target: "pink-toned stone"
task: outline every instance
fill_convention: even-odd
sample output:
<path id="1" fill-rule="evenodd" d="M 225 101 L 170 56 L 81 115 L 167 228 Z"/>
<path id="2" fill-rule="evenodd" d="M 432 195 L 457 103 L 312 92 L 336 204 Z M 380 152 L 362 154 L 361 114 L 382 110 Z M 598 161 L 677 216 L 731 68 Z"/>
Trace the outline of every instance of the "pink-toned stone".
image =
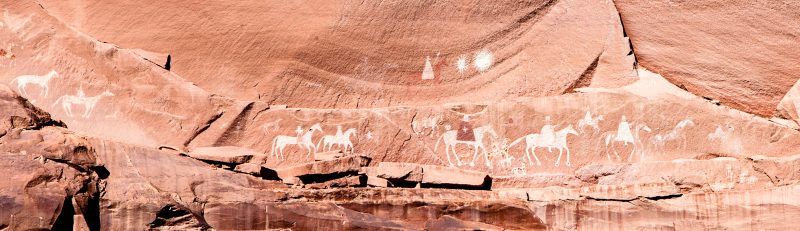
<path id="1" fill-rule="evenodd" d="M 415 163 L 407 163 L 385 162 L 380 162 L 376 168 L 375 176 L 383 178 L 389 180 L 399 180 L 411 182 L 420 182 L 423 177 L 423 166 Z"/>
<path id="2" fill-rule="evenodd" d="M 429 165 L 423 165 L 423 174 L 421 183 L 426 184 L 449 185 L 481 186 L 485 186 L 486 182 L 488 178 L 488 174 L 484 172 L 465 170 L 449 167 Z"/>
<path id="3" fill-rule="evenodd" d="M 348 156 L 326 161 L 318 161 L 285 168 L 276 169 L 277 175 L 285 181 L 297 178 L 332 175 L 350 173 L 357 173 L 370 162 L 370 158 L 365 156 Z"/>
<path id="4" fill-rule="evenodd" d="M 204 147 L 196 148 L 189 152 L 187 155 L 193 158 L 201 160 L 210 161 L 228 164 L 242 164 L 248 161 L 255 156 L 260 154 L 250 149 L 239 147 L 227 146 L 222 147 Z"/>
<path id="5" fill-rule="evenodd" d="M 240 172 L 256 176 L 260 176 L 262 170 L 262 166 L 257 164 L 249 163 L 243 163 L 245 164 L 240 164 L 236 166 L 234 170 L 238 172 Z"/>

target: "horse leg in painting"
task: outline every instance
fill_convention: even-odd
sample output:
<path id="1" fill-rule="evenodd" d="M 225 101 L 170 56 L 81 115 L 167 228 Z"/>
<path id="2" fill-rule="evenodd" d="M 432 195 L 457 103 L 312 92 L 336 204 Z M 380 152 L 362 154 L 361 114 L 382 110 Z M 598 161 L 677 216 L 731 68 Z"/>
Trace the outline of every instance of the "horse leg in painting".
<path id="1" fill-rule="evenodd" d="M 528 160 L 528 163 L 532 165 L 532 161 L 530 157 L 530 150 L 529 152 L 530 148 L 528 147 L 526 147 L 525 150 L 525 155 Z"/>
<path id="2" fill-rule="evenodd" d="M 453 157 L 457 158 L 456 159 L 457 166 L 460 166 L 465 164 L 461 162 L 461 158 L 458 157 L 458 152 L 456 152 L 456 144 L 445 144 L 444 150 L 447 155 L 450 155 L 450 152 L 448 152 L 449 149 L 452 153 L 453 151 Z M 449 159 L 449 156 L 448 157 Z"/>
<path id="3" fill-rule="evenodd" d="M 28 93 L 26 92 L 25 87 L 28 85 L 24 84 L 26 85 L 20 84 L 18 84 L 17 89 L 18 87 L 18 92 L 19 92 L 25 96 L 26 97 L 28 97 Z"/>
<path id="4" fill-rule="evenodd" d="M 566 161 L 565 165 L 567 166 L 571 166 L 570 157 L 570 151 L 568 147 L 564 147 L 564 148 L 566 151 Z"/>
<path id="5" fill-rule="evenodd" d="M 484 146 L 482 144 L 481 147 L 483 154 L 485 162 L 485 165 L 490 169 L 492 168 L 492 164 L 488 157 L 488 153 Z"/>
<path id="6" fill-rule="evenodd" d="M 631 153 L 630 153 L 628 158 L 627 161 L 630 162 L 632 161 L 632 157 L 636 151 L 637 149 L 636 150 L 636 145 L 635 143 L 631 146 L 633 147 Z"/>
<path id="7" fill-rule="evenodd" d="M 460 160 L 460 158 L 456 151 L 456 147 L 455 149 L 456 144 L 452 144 L 451 147 L 451 149 L 455 158 L 457 161 L 457 166 L 462 166 L 463 164 Z"/>
<path id="8" fill-rule="evenodd" d="M 477 158 L 478 154 L 478 144 L 476 143 L 474 143 L 469 146 L 472 146 L 474 152 L 473 154 L 473 158 L 469 165 L 472 167 L 473 167 L 475 166 L 475 162 Z"/>
<path id="9" fill-rule="evenodd" d="M 558 167 L 560 165 L 560 161 L 563 153 L 563 149 L 559 147 L 558 146 L 559 154 L 555 163 L 554 166 Z"/>
<path id="10" fill-rule="evenodd" d="M 445 154 L 447 158 L 448 164 L 449 162 L 450 167 L 454 167 L 455 165 L 452 163 L 449 152 L 449 145 L 445 144 Z"/>
<path id="11" fill-rule="evenodd" d="M 535 148 L 538 146 L 534 146 L 529 149 L 531 149 L 531 153 L 536 161 L 537 165 L 538 166 L 542 165 L 541 164 L 536 154 L 535 153 Z"/>

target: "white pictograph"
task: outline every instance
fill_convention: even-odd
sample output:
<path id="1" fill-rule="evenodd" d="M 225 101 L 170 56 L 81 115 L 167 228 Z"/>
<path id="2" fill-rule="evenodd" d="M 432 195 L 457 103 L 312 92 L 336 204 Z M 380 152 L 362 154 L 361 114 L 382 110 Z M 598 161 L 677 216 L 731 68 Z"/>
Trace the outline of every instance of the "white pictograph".
<path id="1" fill-rule="evenodd" d="M 722 125 L 718 125 L 713 133 L 708 134 L 707 137 L 709 141 L 726 141 L 733 133 L 735 129 L 732 125 L 726 125 L 724 129 Z"/>
<path id="2" fill-rule="evenodd" d="M 474 61 L 473 65 L 478 71 L 482 73 L 489 69 L 492 66 L 493 62 L 493 54 L 487 49 L 483 49 L 475 54 Z"/>
<path id="3" fill-rule="evenodd" d="M 437 150 L 439 142 L 443 141 L 448 162 L 451 166 L 455 166 L 451 160 L 450 155 L 451 151 L 456 158 L 458 167 L 464 165 L 459 156 L 456 152 L 455 148 L 457 144 L 465 144 L 474 149 L 473 159 L 469 165 L 473 167 L 478 155 L 478 148 L 482 151 L 484 155 L 486 166 L 491 168 L 491 162 L 488 158 L 488 154 L 483 141 L 485 134 L 490 134 L 495 140 L 498 136 L 492 127 L 488 125 L 476 128 L 472 130 L 474 136 L 474 140 L 458 140 L 458 134 L 459 130 L 449 130 L 450 126 L 446 124 L 446 129 L 447 131 L 442 134 L 437 141 L 434 148 L 434 153 Z"/>
<path id="4" fill-rule="evenodd" d="M 321 138 L 318 142 L 316 147 L 317 149 L 322 148 L 323 151 L 330 151 L 335 144 L 338 148 L 342 148 L 344 152 L 347 152 L 349 147 L 350 152 L 354 152 L 353 144 L 350 139 L 350 136 L 356 135 L 357 130 L 354 128 L 350 128 L 343 132 L 341 126 L 337 126 L 337 131 L 335 135 L 326 135 Z"/>
<path id="5" fill-rule="evenodd" d="M 73 105 L 84 105 L 84 112 L 82 115 L 83 118 L 89 118 L 98 102 L 104 97 L 110 97 L 115 95 L 107 90 L 97 95 L 90 97 L 86 96 L 82 88 L 79 88 L 76 95 L 64 95 L 58 98 L 50 107 L 54 107 L 60 102 L 63 109 L 67 116 L 73 117 L 72 108 Z"/>
<path id="6" fill-rule="evenodd" d="M 511 166 L 512 162 L 516 158 L 510 155 L 506 155 L 506 156 L 499 160 L 498 163 L 501 167 L 507 167 Z"/>
<path id="7" fill-rule="evenodd" d="M 28 94 L 25 89 L 29 83 L 30 84 L 37 85 L 43 89 L 40 93 L 40 96 L 47 96 L 49 91 L 48 85 L 50 80 L 55 77 L 59 75 L 55 70 L 52 70 L 43 76 L 35 75 L 25 75 L 19 76 L 13 79 L 10 83 L 12 86 L 14 82 L 16 82 L 16 86 L 19 93 L 24 95 L 24 96 L 28 97 Z"/>
<path id="8" fill-rule="evenodd" d="M 603 120 L 603 116 L 601 115 L 596 116 L 598 117 L 593 117 L 588 109 L 585 115 L 582 119 L 578 121 L 578 125 L 577 127 L 581 134 L 584 133 L 584 128 L 587 126 L 591 127 L 595 130 L 593 134 L 597 134 L 600 130 L 599 126 L 599 122 Z"/>
<path id="9" fill-rule="evenodd" d="M 462 74 L 467 70 L 469 61 L 468 62 L 468 57 L 465 55 L 460 55 L 457 60 L 455 65 L 459 73 Z"/>
<path id="10" fill-rule="evenodd" d="M 617 129 L 614 133 L 606 135 L 605 138 L 606 152 L 609 162 L 611 159 L 608 149 L 610 148 L 615 155 L 618 162 L 621 158 L 615 147 L 615 143 L 621 143 L 625 146 L 631 145 L 632 148 L 628 158 L 629 162 L 631 160 L 634 153 L 640 152 L 643 158 L 644 153 L 643 150 L 643 144 L 640 138 L 640 131 L 652 132 L 650 127 L 643 123 L 634 124 L 635 128 L 632 132 L 631 128 L 632 124 L 628 122 L 626 116 L 623 115 Z"/>
<path id="11" fill-rule="evenodd" d="M 316 131 L 322 132 L 322 129 L 319 123 L 313 125 L 307 130 L 303 130 L 299 125 L 296 131 L 296 136 L 278 135 L 273 140 L 273 144 L 271 149 L 273 157 L 278 157 L 275 155 L 280 155 L 280 159 L 285 159 L 283 152 L 284 148 L 288 145 L 296 145 L 301 147 L 307 150 L 307 158 L 312 154 L 312 150 L 316 154 L 316 146 L 312 140 L 313 134 Z"/>
<path id="12" fill-rule="evenodd" d="M 430 80 L 435 78 L 434 73 L 434 72 L 429 55 L 426 59 L 421 77 L 421 79 L 426 80 Z"/>
<path id="13" fill-rule="evenodd" d="M 511 169 L 511 173 L 516 176 L 523 176 L 527 174 L 527 171 L 524 165 L 519 167 L 515 167 Z"/>
<path id="14" fill-rule="evenodd" d="M 688 127 L 691 127 L 695 125 L 691 118 L 687 118 L 677 123 L 675 127 L 671 130 L 664 134 L 659 134 L 655 135 L 652 139 L 652 144 L 657 148 L 663 148 L 666 142 L 675 141 L 679 141 L 682 147 L 686 147 L 687 141 L 684 130 Z"/>
<path id="15" fill-rule="evenodd" d="M 436 115 L 438 116 L 433 116 L 427 117 L 421 120 L 416 120 L 412 121 L 411 125 L 412 129 L 416 135 L 422 135 L 424 131 L 424 129 L 431 129 L 431 131 L 430 136 L 433 137 L 437 130 L 439 122 L 441 121 L 442 117 L 441 115 Z"/>
<path id="16" fill-rule="evenodd" d="M 278 131 L 279 127 L 279 123 L 283 120 L 281 119 L 277 119 L 277 120 L 263 124 L 261 127 L 262 128 L 265 135 L 269 135 L 271 132 L 275 132 Z"/>
<path id="17" fill-rule="evenodd" d="M 372 131 L 368 131 L 366 135 L 365 135 L 367 140 L 371 140 L 375 139 L 375 137 L 372 133 Z"/>
<path id="18" fill-rule="evenodd" d="M 535 150 L 537 148 L 547 148 L 549 152 L 554 148 L 558 149 L 559 154 L 554 166 L 559 166 L 563 152 L 566 151 L 566 159 L 565 166 L 571 166 L 570 157 L 570 151 L 568 147 L 567 136 L 571 134 L 577 136 L 578 134 L 576 130 L 570 125 L 560 130 L 553 132 L 546 127 L 549 125 L 545 125 L 540 134 L 529 134 L 519 138 L 513 142 L 508 146 L 509 148 L 519 143 L 524 140 L 526 144 L 525 153 L 529 164 L 533 164 L 530 155 L 533 155 L 537 165 L 541 165 L 541 163 L 536 155 Z M 550 137 L 544 133 L 551 133 Z"/>

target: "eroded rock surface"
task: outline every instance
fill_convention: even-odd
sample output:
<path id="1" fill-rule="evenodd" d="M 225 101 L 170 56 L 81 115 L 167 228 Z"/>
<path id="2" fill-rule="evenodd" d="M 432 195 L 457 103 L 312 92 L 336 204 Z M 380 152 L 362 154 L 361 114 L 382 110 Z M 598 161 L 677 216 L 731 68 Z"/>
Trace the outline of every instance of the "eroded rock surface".
<path id="1" fill-rule="evenodd" d="M 0 156 L 0 176 L 0 230 L 76 229 L 95 230 L 353 230 L 357 229 L 456 230 L 791 230 L 798 211 L 799 100 L 796 3 L 662 1 L 658 2 L 555 0 L 462 2 L 458 1 L 204 2 L 196 1 L 20 1 L 0 3 Z"/>

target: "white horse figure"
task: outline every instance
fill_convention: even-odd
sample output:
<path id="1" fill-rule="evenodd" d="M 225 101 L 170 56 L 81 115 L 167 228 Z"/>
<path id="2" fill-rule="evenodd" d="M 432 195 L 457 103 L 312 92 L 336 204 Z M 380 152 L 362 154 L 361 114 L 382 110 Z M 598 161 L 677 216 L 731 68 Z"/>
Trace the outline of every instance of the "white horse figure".
<path id="1" fill-rule="evenodd" d="M 438 127 L 439 122 L 442 118 L 441 114 L 437 116 L 433 116 L 425 118 L 421 120 L 418 120 L 412 121 L 411 126 L 415 134 L 420 135 L 421 135 L 424 130 L 424 129 L 428 128 L 432 130 L 431 134 L 429 135 L 433 136 L 436 132 Z"/>
<path id="2" fill-rule="evenodd" d="M 631 137 L 624 138 L 620 138 L 619 132 L 612 134 L 608 134 L 605 138 L 605 142 L 606 148 L 611 147 L 614 152 L 617 160 L 621 160 L 620 156 L 617 152 L 614 144 L 617 142 L 622 142 L 625 147 L 630 143 L 633 147 L 629 156 L 628 160 L 630 161 L 634 153 L 638 151 L 641 153 L 642 159 L 644 155 L 644 150 L 643 152 L 644 145 L 641 141 L 640 136 L 641 131 L 651 132 L 652 130 L 650 127 L 643 123 L 635 123 L 633 132 Z M 606 150 L 607 157 L 610 162 L 611 158 L 609 154 Z"/>
<path id="3" fill-rule="evenodd" d="M 273 144 L 271 149 L 273 158 L 278 154 L 280 154 L 280 159 L 284 159 L 283 150 L 288 145 L 297 145 L 302 147 L 308 151 L 306 159 L 311 155 L 312 151 L 316 154 L 316 147 L 312 140 L 313 133 L 316 131 L 322 132 L 322 129 L 319 123 L 317 123 L 313 125 L 312 124 L 311 128 L 304 132 L 300 131 L 298 136 L 292 136 L 280 135 L 276 136 L 273 140 Z"/>
<path id="4" fill-rule="evenodd" d="M 460 160 L 459 155 L 456 153 L 455 148 L 457 144 L 465 144 L 470 146 L 474 149 L 473 159 L 469 165 L 474 167 L 474 162 L 476 161 L 479 148 L 483 152 L 486 166 L 491 168 L 491 162 L 488 158 L 488 154 L 483 143 L 484 135 L 487 133 L 491 135 L 496 139 L 498 135 L 491 126 L 487 125 L 473 129 L 475 141 L 462 141 L 457 139 L 457 130 L 449 130 L 443 133 L 437 141 L 434 148 L 434 153 L 437 150 L 439 142 L 443 140 L 445 147 L 445 153 L 450 166 L 454 166 L 450 158 L 450 154 L 451 150 L 457 161 L 457 166 L 462 166 L 463 164 Z"/>
<path id="5" fill-rule="evenodd" d="M 597 134 L 600 130 L 599 126 L 599 122 L 603 120 L 603 116 L 601 115 L 596 116 L 598 117 L 592 117 L 591 112 L 587 111 L 584 117 L 580 121 L 579 119 L 577 127 L 581 134 L 582 133 L 584 132 L 584 127 L 589 126 L 593 128 L 594 129 L 594 133 L 592 134 Z"/>
<path id="6" fill-rule="evenodd" d="M 72 109 L 72 105 L 76 105 L 79 104 L 84 106 L 84 112 L 82 116 L 84 118 L 89 118 L 99 100 L 105 97 L 115 96 L 114 94 L 107 90 L 102 93 L 95 96 L 89 97 L 84 96 L 80 89 L 78 95 L 64 95 L 60 97 L 55 101 L 51 107 L 53 107 L 60 102 L 64 111 L 69 117 L 73 117 Z"/>
<path id="7" fill-rule="evenodd" d="M 559 155 L 554 166 L 559 166 L 560 160 L 565 149 L 567 155 L 566 160 L 566 166 L 571 166 L 570 157 L 570 151 L 568 147 L 567 138 L 568 134 L 578 135 L 577 131 L 573 128 L 572 124 L 567 127 L 555 132 L 555 138 L 550 142 L 545 141 L 541 134 L 535 133 L 526 135 L 517 139 L 508 146 L 509 148 L 519 143 L 524 139 L 526 143 L 525 153 L 529 164 L 533 164 L 529 154 L 533 154 L 535 160 L 537 165 L 542 165 L 535 153 L 535 148 L 548 148 L 549 151 L 553 148 L 557 148 L 559 152 Z"/>
<path id="8" fill-rule="evenodd" d="M 659 134 L 655 135 L 652 139 L 652 143 L 658 148 L 662 148 L 666 142 L 681 139 L 682 147 L 685 147 L 687 143 L 687 139 L 683 133 L 684 129 L 695 125 L 690 117 L 677 123 L 675 127 L 671 130 L 665 134 Z"/>
<path id="9" fill-rule="evenodd" d="M 733 126 L 729 125 L 726 125 L 727 129 L 723 129 L 723 127 L 719 125 L 718 125 L 713 133 L 708 134 L 707 136 L 709 141 L 719 141 L 719 140 L 723 141 L 729 137 L 734 131 L 735 130 Z"/>
<path id="10" fill-rule="evenodd" d="M 16 86 L 19 93 L 24 95 L 28 98 L 28 94 L 24 88 L 29 84 L 33 84 L 38 85 L 44 90 L 40 92 L 40 96 L 47 96 L 49 89 L 48 84 L 51 79 L 59 75 L 54 69 L 43 76 L 35 75 L 25 75 L 19 76 L 13 79 L 10 83 L 12 86 L 15 81 L 17 84 Z"/>
<path id="11" fill-rule="evenodd" d="M 350 128 L 342 133 L 340 129 L 336 135 L 326 135 L 321 138 L 317 144 L 316 148 L 322 148 L 323 151 L 329 151 L 336 144 L 339 148 L 343 148 L 344 153 L 345 151 L 346 153 L 349 147 L 351 152 L 354 152 L 353 144 L 350 139 L 350 136 L 356 135 L 357 131 L 355 128 Z"/>
<path id="12" fill-rule="evenodd" d="M 506 154 L 502 159 L 498 162 L 500 166 L 505 167 L 509 167 L 512 163 L 515 158 L 515 157 Z"/>

